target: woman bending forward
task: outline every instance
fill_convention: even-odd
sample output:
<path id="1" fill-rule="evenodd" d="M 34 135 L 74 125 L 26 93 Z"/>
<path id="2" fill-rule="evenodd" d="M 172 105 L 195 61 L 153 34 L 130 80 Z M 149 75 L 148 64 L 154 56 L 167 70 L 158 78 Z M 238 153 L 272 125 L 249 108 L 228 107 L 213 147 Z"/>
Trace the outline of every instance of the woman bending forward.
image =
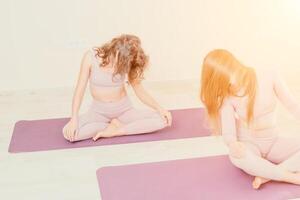
<path id="1" fill-rule="evenodd" d="M 300 120 L 300 106 L 296 101 L 285 84 L 277 73 L 270 70 L 257 70 L 243 65 L 228 51 L 219 49 L 209 53 L 204 60 L 202 75 L 201 98 L 207 110 L 211 124 L 217 134 L 222 134 L 225 142 L 229 148 L 229 156 L 232 164 L 249 174 L 255 176 L 253 183 L 253 187 L 257 189 L 263 184 L 271 180 L 276 181 L 281 181 L 300 185 L 300 138 L 286 138 L 278 136 L 276 129 L 276 115 L 275 111 L 278 99 L 296 118 Z"/>
<path id="2" fill-rule="evenodd" d="M 142 85 L 143 74 L 148 62 L 148 58 L 142 49 L 140 39 L 133 35 L 122 35 L 116 38 L 100 47 L 96 47 L 86 52 L 82 60 L 80 72 L 72 104 L 72 114 L 70 120 L 63 129 L 63 134 L 66 139 L 72 142 L 91 138 L 95 141 L 102 137 L 111 137 L 125 135 L 139 134 L 152 132 L 171 125 L 171 114 L 160 106 L 146 91 Z M 153 109 L 153 111 L 139 111 L 135 109 L 127 95 L 125 87 L 126 81 L 130 84 L 138 98 L 145 104 Z M 93 101 L 87 113 L 79 117 L 78 114 L 88 81 L 93 99 Z"/>

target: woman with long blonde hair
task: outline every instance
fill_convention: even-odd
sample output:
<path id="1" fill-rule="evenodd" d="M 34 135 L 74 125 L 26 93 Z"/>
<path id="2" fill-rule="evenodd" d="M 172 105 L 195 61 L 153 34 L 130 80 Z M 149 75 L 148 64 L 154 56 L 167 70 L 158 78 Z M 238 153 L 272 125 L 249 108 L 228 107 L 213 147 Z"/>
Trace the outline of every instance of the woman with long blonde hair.
<path id="1" fill-rule="evenodd" d="M 95 47 L 86 52 L 82 60 L 79 76 L 73 99 L 72 112 L 70 120 L 63 129 L 63 134 L 66 139 L 72 142 L 91 138 L 95 141 L 100 138 L 127 135 L 147 133 L 155 131 L 171 125 L 172 118 L 170 113 L 159 105 L 148 93 L 144 88 L 142 84 L 143 76 L 148 63 L 148 57 L 144 52 L 141 46 L 141 41 L 137 36 L 131 35 L 122 35 L 113 39 L 107 43 L 99 47 Z M 126 86 L 127 82 L 131 86 L 139 99 L 145 104 L 154 110 L 152 111 L 140 111 L 135 109 L 127 95 Z M 86 88 L 88 82 L 93 101 L 88 112 L 78 117 L 78 115 L 81 104 Z"/>
<path id="2" fill-rule="evenodd" d="M 292 138 L 284 138 L 277 135 L 276 128 L 276 114 L 275 114 L 277 99 L 300 121 L 300 106 L 280 77 L 278 73 L 270 70 L 256 70 L 241 64 L 228 50 L 218 49 L 210 52 L 205 58 L 203 62 L 201 84 L 201 99 L 205 106 L 212 129 L 214 134 L 221 135 L 229 149 L 229 158 L 234 165 L 249 174 L 255 176 L 252 185 L 256 190 L 263 184 L 271 180 L 291 183 L 300 185 L 300 139 Z"/>

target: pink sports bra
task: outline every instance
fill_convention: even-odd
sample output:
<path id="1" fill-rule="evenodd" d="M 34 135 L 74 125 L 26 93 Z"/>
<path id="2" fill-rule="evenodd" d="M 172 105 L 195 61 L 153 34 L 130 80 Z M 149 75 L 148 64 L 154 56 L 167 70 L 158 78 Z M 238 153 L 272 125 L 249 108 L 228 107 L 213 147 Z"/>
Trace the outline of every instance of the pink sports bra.
<path id="1" fill-rule="evenodd" d="M 90 80 L 90 84 L 97 87 L 122 87 L 126 81 L 126 76 L 122 76 L 118 74 L 114 76 L 113 77 L 113 72 L 111 72 L 103 70 L 103 67 L 100 66 L 100 61 L 96 57 L 95 51 L 92 48 L 91 50 L 92 56 L 91 61 L 92 67 L 91 65 Z"/>

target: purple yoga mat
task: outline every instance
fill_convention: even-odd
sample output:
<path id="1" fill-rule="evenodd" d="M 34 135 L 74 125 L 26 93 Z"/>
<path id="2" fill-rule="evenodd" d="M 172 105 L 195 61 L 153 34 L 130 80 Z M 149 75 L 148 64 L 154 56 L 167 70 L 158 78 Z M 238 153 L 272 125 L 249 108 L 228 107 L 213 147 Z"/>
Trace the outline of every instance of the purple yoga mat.
<path id="1" fill-rule="evenodd" d="M 140 164 L 123 166 L 105 167 L 98 170 L 97 175 L 102 200 L 194 200 L 283 200 L 300 197 L 300 186 L 290 184 L 270 182 L 262 186 L 261 190 L 256 190 L 252 189 L 252 182 L 253 178 L 231 164 L 227 156 L 216 156 L 214 157 L 196 158 L 192 159 L 168 161 L 152 163 Z"/>
<path id="2" fill-rule="evenodd" d="M 34 120 L 32 121 L 20 121 L 16 123 L 9 148 L 9 152 L 13 153 L 22 152 L 28 152 L 50 150 L 59 149 L 76 148 L 92 146 L 97 146 L 119 144 L 142 142 L 151 141 L 166 140 L 198 137 L 205 136 L 209 136 L 210 132 L 204 124 L 204 111 L 201 107 L 196 109 L 189 109 L 175 110 L 171 111 L 173 116 L 173 122 L 172 127 L 169 127 L 162 130 L 151 133 L 139 135 L 125 136 L 110 138 L 103 138 L 95 142 L 91 140 L 88 140 L 71 143 L 67 141 L 63 138 L 62 131 L 63 126 L 68 122 L 68 118 L 56 119 Z"/>

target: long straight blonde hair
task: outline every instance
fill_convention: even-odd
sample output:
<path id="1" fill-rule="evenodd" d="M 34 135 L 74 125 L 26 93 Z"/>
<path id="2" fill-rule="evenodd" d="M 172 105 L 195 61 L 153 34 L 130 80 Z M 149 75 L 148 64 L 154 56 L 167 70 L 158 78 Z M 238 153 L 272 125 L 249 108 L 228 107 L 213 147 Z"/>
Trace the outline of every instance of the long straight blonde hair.
<path id="1" fill-rule="evenodd" d="M 220 110 L 223 104 L 225 99 L 231 96 L 246 96 L 248 100 L 247 111 L 247 121 L 248 127 L 253 119 L 254 108 L 257 86 L 257 81 L 255 72 L 253 68 L 247 67 L 241 64 L 229 51 L 221 49 L 217 49 L 208 53 L 203 62 L 201 80 L 201 86 L 200 97 L 206 108 L 207 113 L 210 124 L 212 126 L 214 134 L 220 135 L 222 131 L 220 123 Z M 232 81 L 234 78 L 234 85 L 232 85 Z M 240 95 L 241 91 L 243 93 Z"/>

